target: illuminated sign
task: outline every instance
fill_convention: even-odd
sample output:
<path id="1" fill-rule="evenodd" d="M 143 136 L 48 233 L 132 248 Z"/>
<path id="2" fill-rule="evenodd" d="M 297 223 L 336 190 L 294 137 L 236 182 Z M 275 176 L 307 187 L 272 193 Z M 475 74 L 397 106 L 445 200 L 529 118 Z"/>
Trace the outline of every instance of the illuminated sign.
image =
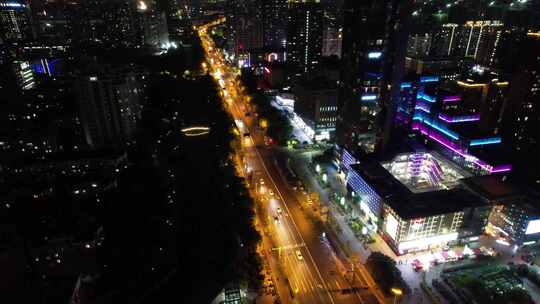
<path id="1" fill-rule="evenodd" d="M 372 101 L 377 99 L 377 96 L 373 94 L 367 94 L 369 95 L 365 95 L 361 96 L 361 100 L 364 101 Z"/>
<path id="2" fill-rule="evenodd" d="M 424 219 L 417 219 L 413 221 L 411 226 L 413 230 L 418 230 L 422 227 L 424 223 Z"/>
<path id="3" fill-rule="evenodd" d="M 399 244 L 398 249 L 401 251 L 412 249 L 424 249 L 430 246 L 434 246 L 444 244 L 451 241 L 458 239 L 458 232 L 448 234 L 429 237 L 410 241 L 402 242 Z"/>
<path id="4" fill-rule="evenodd" d="M 382 53 L 380 52 L 372 52 L 368 53 L 368 58 L 371 59 L 379 59 L 382 55 Z"/>
<path id="5" fill-rule="evenodd" d="M 528 225 L 525 232 L 526 235 L 539 233 L 540 231 L 540 219 L 535 220 L 529 221 Z"/>
<path id="6" fill-rule="evenodd" d="M 17 8 L 22 8 L 26 6 L 23 4 L 13 2 L 9 2 L 7 3 L 0 3 L 0 7 L 4 7 Z"/>
<path id="7" fill-rule="evenodd" d="M 278 54 L 276 53 L 271 53 L 267 55 L 267 61 L 270 62 L 278 60 Z"/>
<path id="8" fill-rule="evenodd" d="M 388 214 L 386 223 L 385 228 L 386 233 L 394 240 L 396 240 L 397 233 L 398 229 L 398 222 L 395 217 L 391 214 Z"/>
<path id="9" fill-rule="evenodd" d="M 424 83 L 431 82 L 437 82 L 439 81 L 439 77 L 437 76 L 422 76 L 424 77 L 420 77 L 420 82 Z"/>
<path id="10" fill-rule="evenodd" d="M 405 82 L 401 84 L 401 88 L 403 89 L 404 88 L 411 88 L 412 86 L 413 85 L 409 82 Z"/>

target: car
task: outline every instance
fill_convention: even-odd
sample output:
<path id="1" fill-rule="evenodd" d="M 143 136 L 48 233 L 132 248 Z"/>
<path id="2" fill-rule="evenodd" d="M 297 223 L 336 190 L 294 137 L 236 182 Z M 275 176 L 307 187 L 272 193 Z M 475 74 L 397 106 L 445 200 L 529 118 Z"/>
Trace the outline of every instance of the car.
<path id="1" fill-rule="evenodd" d="M 410 264 L 412 265 L 415 272 L 417 272 L 423 269 L 423 264 L 417 259 L 416 259 Z"/>
<path id="2" fill-rule="evenodd" d="M 279 206 L 277 209 L 278 214 L 281 214 L 282 212 L 282 210 Z"/>
<path id="3" fill-rule="evenodd" d="M 445 251 L 449 251 L 450 249 L 451 248 L 447 245 L 446 245 L 442 247 L 442 250 Z"/>
<path id="4" fill-rule="evenodd" d="M 251 116 L 251 113 L 249 112 L 245 112 L 245 116 Z"/>
<path id="5" fill-rule="evenodd" d="M 276 216 L 274 216 L 274 220 L 275 224 L 279 224 L 279 222 L 280 222 L 278 217 Z"/>
<path id="6" fill-rule="evenodd" d="M 251 133 L 247 132 L 243 134 L 244 137 L 248 137 L 251 135 L 249 134 Z"/>
<path id="7" fill-rule="evenodd" d="M 296 250 L 296 256 L 298 260 L 303 260 L 303 257 L 300 251 L 301 250 Z"/>
<path id="8" fill-rule="evenodd" d="M 269 192 L 270 195 L 273 196 L 274 196 L 274 194 L 273 190 L 270 189 Z"/>

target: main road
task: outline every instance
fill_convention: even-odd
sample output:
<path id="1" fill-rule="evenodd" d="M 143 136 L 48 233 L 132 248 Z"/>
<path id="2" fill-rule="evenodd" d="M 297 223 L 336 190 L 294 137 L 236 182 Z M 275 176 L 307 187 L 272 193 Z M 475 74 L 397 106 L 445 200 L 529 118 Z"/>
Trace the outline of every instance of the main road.
<path id="1" fill-rule="evenodd" d="M 303 202 L 305 198 L 297 191 L 293 190 L 280 173 L 276 164 L 273 150 L 265 148 L 264 133 L 257 127 L 258 121 L 251 115 L 246 115 L 250 111 L 249 98 L 231 68 L 225 64 L 220 50 L 216 49 L 213 42 L 207 33 L 208 28 L 218 23 L 214 23 L 197 27 L 207 59 L 203 65 L 213 76 L 220 86 L 225 107 L 235 120 L 241 133 L 243 148 L 237 152 L 243 156 L 244 166 L 251 174 L 256 197 L 263 206 L 264 214 L 258 214 L 261 223 L 265 224 L 266 231 L 273 243 L 273 248 L 267 248 L 267 253 L 277 260 L 280 267 L 279 272 L 286 276 L 279 282 L 283 287 L 280 291 L 280 297 L 283 303 L 380 303 L 370 290 L 374 285 L 369 283 L 339 254 L 340 250 L 330 242 L 324 228 L 306 214 Z"/>

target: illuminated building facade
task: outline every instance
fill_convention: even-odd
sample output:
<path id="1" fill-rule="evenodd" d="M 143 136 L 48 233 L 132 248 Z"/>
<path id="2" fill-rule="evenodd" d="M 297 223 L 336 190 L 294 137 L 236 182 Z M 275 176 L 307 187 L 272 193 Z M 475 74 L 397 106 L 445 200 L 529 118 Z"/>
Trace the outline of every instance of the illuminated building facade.
<path id="1" fill-rule="evenodd" d="M 0 1 L 0 28 L 3 28 L 0 32 L 0 40 L 11 41 L 30 40 L 35 38 L 35 32 L 33 28 L 32 23 L 30 8 L 24 1 L 14 1 Z"/>
<path id="2" fill-rule="evenodd" d="M 434 248 L 462 240 L 468 240 L 479 236 L 485 227 L 491 206 L 474 193 L 463 186 L 462 181 L 470 175 L 437 153 L 402 153 L 387 161 L 380 162 L 373 159 L 366 159 L 359 163 L 351 165 L 347 175 L 347 187 L 353 194 L 354 206 L 367 222 L 370 229 L 379 232 L 383 238 L 397 254 L 401 254 Z"/>
<path id="3" fill-rule="evenodd" d="M 322 55 L 323 25 L 323 8 L 320 2 L 312 0 L 313 1 L 291 1 L 288 3 L 287 36 L 286 48 L 287 54 L 287 61 L 294 65 L 298 73 L 305 73 L 314 69 L 318 64 Z"/>
<path id="4" fill-rule="evenodd" d="M 495 130 L 483 129 L 481 123 L 481 108 L 489 115 L 489 110 L 485 110 L 484 104 L 488 103 L 487 96 L 492 96 L 489 102 L 500 99 L 497 94 L 489 95 L 489 88 L 505 88 L 509 82 L 492 79 L 493 81 L 483 82 L 468 79 L 455 81 L 456 86 L 463 89 L 449 92 L 430 89 L 423 87 L 416 91 L 416 100 L 412 119 L 411 128 L 427 139 L 451 159 L 477 174 L 486 174 L 506 172 L 511 171 L 511 165 L 503 162 L 496 155 L 502 140 L 501 136 L 495 133 Z M 480 90 L 476 97 L 469 101 L 465 98 L 467 90 Z M 423 77 L 423 80 L 435 83 L 439 81 L 438 76 Z M 402 83 L 402 96 L 410 96 L 410 92 L 405 91 L 409 83 Z M 497 110 L 492 109 L 493 114 L 497 114 Z"/>
<path id="5" fill-rule="evenodd" d="M 337 117 L 337 89 L 330 86 L 318 83 L 303 83 L 295 88 L 296 99 L 294 105 L 294 111 L 304 122 L 308 126 L 313 130 L 313 139 L 316 141 L 329 140 L 334 138 L 335 129 Z"/>
<path id="6" fill-rule="evenodd" d="M 492 175 L 488 176 L 475 177 L 465 180 L 466 186 L 479 195 L 490 204 L 494 206 L 490 214 L 486 232 L 491 235 L 508 243 L 519 245 L 528 245 L 536 242 L 540 240 L 540 210 L 538 210 L 538 196 L 527 187 L 523 187 L 523 184 L 517 183 L 511 179 Z"/>
<path id="7" fill-rule="evenodd" d="M 503 25 L 501 21 L 495 20 L 476 20 L 474 21 L 468 21 L 464 24 L 447 23 L 442 25 L 434 35 L 432 44 L 430 46 L 429 55 L 437 57 L 469 58 L 478 64 L 486 66 L 493 66 L 496 62 L 496 53 L 498 49 L 503 29 Z"/>
<path id="8" fill-rule="evenodd" d="M 28 62 L 24 61 L 15 61 L 12 65 L 17 85 L 20 89 L 25 90 L 29 90 L 35 87 L 36 84 L 34 76 L 34 72 L 31 66 Z"/>
<path id="9" fill-rule="evenodd" d="M 342 62 L 340 104 L 341 117 L 338 126 L 338 144 L 352 152 L 360 147 L 367 152 L 385 150 L 390 139 L 399 97 L 399 84 L 402 80 L 406 53 L 410 14 L 413 1 L 356 1 L 352 0 L 344 2 L 344 15 L 342 53 Z"/>

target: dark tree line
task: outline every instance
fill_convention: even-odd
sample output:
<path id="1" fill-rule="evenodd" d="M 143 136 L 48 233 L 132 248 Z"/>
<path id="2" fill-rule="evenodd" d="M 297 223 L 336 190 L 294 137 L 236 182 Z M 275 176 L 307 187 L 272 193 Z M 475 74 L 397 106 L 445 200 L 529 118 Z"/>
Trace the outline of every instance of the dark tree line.
<path id="1" fill-rule="evenodd" d="M 188 80 L 161 73 L 153 77 L 149 92 L 150 96 L 140 127 L 140 132 L 137 144 L 128 154 L 133 165 L 120 176 L 119 189 L 111 194 L 106 204 L 110 207 L 105 220 L 105 245 L 101 255 L 101 264 L 108 265 L 105 270 L 107 282 L 117 287 L 121 296 L 132 295 L 146 303 L 175 300 L 180 303 L 208 303 L 227 283 L 236 282 L 247 283 L 251 288 L 258 289 L 260 282 L 261 263 L 255 250 L 260 238 L 253 225 L 254 216 L 253 203 L 241 178 L 237 176 L 231 158 L 231 143 L 234 139 L 231 131 L 233 123 L 222 107 L 215 84 L 208 75 L 195 80 Z M 188 126 L 210 126 L 210 132 L 207 136 L 187 137 L 180 130 Z M 163 68 L 180 72 L 185 69 L 174 64 L 174 57 L 163 59 Z M 163 248 L 164 254 L 159 254 L 159 248 Z"/>
<path id="2" fill-rule="evenodd" d="M 286 145 L 288 140 L 291 139 L 293 128 L 289 120 L 285 114 L 270 104 L 270 98 L 257 89 L 257 79 L 251 70 L 243 70 L 242 73 L 241 79 L 247 89 L 248 94 L 252 96 L 252 101 L 255 106 L 260 119 L 266 119 L 268 122 L 268 127 L 266 131 L 267 135 L 278 142 L 281 145 Z"/>

